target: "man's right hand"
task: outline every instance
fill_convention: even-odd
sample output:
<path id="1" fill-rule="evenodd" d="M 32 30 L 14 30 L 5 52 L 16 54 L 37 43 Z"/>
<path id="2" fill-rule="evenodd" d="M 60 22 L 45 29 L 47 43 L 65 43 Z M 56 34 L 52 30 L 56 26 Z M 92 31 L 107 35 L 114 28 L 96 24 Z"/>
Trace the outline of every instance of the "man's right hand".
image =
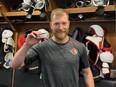
<path id="1" fill-rule="evenodd" d="M 41 40 L 37 39 L 37 37 L 38 35 L 42 33 L 43 32 L 33 31 L 31 33 L 27 35 L 25 42 L 25 43 L 27 46 L 31 46 L 36 44 Z"/>

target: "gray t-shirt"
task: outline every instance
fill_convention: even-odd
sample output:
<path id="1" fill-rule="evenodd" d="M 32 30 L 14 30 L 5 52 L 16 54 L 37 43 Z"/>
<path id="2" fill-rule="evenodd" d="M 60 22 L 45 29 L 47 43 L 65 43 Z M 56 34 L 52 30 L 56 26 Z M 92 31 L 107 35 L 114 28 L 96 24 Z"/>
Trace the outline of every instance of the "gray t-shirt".
<path id="1" fill-rule="evenodd" d="M 30 49 L 29 50 L 26 57 L 28 58 L 32 58 L 34 60 L 38 59 L 40 62 L 42 75 L 42 79 L 44 87 L 80 87 L 78 86 L 79 74 L 79 68 L 81 64 L 81 68 L 85 68 L 89 67 L 89 62 L 88 62 L 86 49 L 84 45 L 84 44 L 81 43 L 72 38 L 70 38 L 68 42 L 64 44 L 61 44 L 54 42 L 51 38 L 46 41 L 42 43 L 37 44 L 35 45 Z"/>

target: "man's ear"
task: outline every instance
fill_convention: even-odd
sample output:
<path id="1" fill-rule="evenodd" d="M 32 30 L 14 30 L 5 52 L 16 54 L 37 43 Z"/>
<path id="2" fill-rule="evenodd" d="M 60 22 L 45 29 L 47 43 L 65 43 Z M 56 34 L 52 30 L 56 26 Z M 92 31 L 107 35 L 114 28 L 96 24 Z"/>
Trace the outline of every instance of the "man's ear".
<path id="1" fill-rule="evenodd" d="M 70 26 L 70 22 L 69 20 L 69 24 Z"/>

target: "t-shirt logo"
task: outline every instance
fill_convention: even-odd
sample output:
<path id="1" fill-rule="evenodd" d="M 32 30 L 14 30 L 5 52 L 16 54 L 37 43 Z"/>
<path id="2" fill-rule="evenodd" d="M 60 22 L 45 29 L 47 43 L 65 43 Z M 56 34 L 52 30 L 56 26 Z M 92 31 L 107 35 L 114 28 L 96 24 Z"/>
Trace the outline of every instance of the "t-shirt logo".
<path id="1" fill-rule="evenodd" d="M 69 51 L 74 55 L 76 55 L 78 51 L 74 48 L 73 48 Z"/>

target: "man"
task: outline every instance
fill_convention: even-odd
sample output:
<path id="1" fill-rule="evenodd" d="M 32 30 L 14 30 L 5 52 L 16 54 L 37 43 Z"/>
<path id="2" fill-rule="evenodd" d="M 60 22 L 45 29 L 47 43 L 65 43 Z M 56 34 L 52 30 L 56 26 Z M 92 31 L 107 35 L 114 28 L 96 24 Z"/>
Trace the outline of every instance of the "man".
<path id="1" fill-rule="evenodd" d="M 24 44 L 17 52 L 12 60 L 12 62 L 11 66 L 14 68 L 20 67 L 23 62 L 24 62 L 25 58 L 25 57 L 37 59 L 40 61 L 41 67 L 42 76 L 43 86 L 46 87 L 80 87 L 78 86 L 79 74 L 79 69 L 80 65 L 82 68 L 82 72 L 85 79 L 86 86 L 89 87 L 94 87 L 94 84 L 91 69 L 90 71 L 89 63 L 87 59 L 87 55 L 86 50 L 84 44 L 81 43 L 68 36 L 70 24 L 68 14 L 62 9 L 58 8 L 54 10 L 53 10 L 51 14 L 51 19 L 50 26 L 52 30 L 52 37 L 50 38 L 46 41 L 42 43 L 37 43 L 40 41 L 36 38 L 37 36 L 38 35 L 42 33 L 40 32 L 34 31 L 28 35 Z"/>

